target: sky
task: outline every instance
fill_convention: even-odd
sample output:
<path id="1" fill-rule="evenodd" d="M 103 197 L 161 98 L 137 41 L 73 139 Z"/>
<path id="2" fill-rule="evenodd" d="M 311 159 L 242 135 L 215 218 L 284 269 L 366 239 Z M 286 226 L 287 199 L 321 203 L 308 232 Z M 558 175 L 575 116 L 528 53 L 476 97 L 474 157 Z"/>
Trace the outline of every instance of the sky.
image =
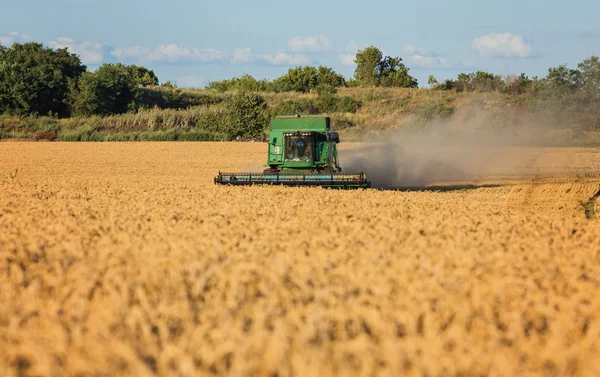
<path id="1" fill-rule="evenodd" d="M 426 87 L 429 74 L 433 74 L 439 81 L 456 77 L 458 73 L 483 70 L 502 75 L 525 72 L 529 76 L 545 76 L 548 68 L 564 64 L 574 68 L 583 60 L 593 55 L 600 55 L 600 0 L 510 0 L 498 1 L 466 0 L 370 1 L 306 0 L 301 1 L 247 0 L 103 0 L 20 0 L 0 4 L 0 43 L 8 47 L 14 42 L 37 41 L 54 48 L 68 47 L 92 70 L 104 63 L 119 62 L 142 65 L 155 71 L 161 82 L 174 81 L 181 87 L 202 87 L 211 81 L 229 78 L 247 73 L 257 78 L 276 78 L 298 65 L 327 65 L 350 79 L 355 69 L 353 58 L 358 50 L 371 45 L 381 48 L 385 55 L 400 56 L 421 85 Z"/>

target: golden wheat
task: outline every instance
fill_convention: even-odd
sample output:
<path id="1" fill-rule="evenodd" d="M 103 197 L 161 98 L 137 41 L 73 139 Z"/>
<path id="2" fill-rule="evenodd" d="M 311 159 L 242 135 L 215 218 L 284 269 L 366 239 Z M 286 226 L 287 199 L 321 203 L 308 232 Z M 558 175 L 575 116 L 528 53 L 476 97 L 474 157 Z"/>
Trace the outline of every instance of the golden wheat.
<path id="1" fill-rule="evenodd" d="M 214 187 L 212 177 L 218 172 L 256 168 L 264 161 L 264 144 L 208 143 L 116 143 L 112 144 L 0 143 L 0 376 L 397 376 L 598 376 L 600 367 L 600 223 L 586 219 L 582 205 L 598 190 L 599 152 L 591 149 L 538 150 L 537 171 L 558 173 L 551 177 L 508 177 L 499 167 L 497 184 L 467 190 L 409 192 L 368 190 L 338 191 L 315 188 L 250 187 Z"/>

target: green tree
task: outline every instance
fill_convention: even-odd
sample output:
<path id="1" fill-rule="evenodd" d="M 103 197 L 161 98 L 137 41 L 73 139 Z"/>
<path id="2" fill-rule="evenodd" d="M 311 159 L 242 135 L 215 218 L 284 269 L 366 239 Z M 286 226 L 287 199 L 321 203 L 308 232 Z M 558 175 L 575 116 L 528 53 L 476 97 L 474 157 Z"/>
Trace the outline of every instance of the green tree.
<path id="1" fill-rule="evenodd" d="M 535 99 L 532 104 L 532 108 L 538 112 L 542 117 L 545 117 L 548 124 L 561 125 L 566 125 L 585 124 L 594 128 L 599 123 L 599 119 L 593 120 L 593 106 L 589 106 L 590 102 L 582 98 L 584 79 L 581 71 L 569 68 L 565 65 L 548 68 L 548 75 L 542 79 L 535 78 L 532 83 L 532 89 Z"/>
<path id="2" fill-rule="evenodd" d="M 144 87 L 151 86 L 159 86 L 159 78 L 155 75 L 154 71 L 141 66 L 133 65 L 129 65 L 128 69 L 134 77 L 136 81 L 137 85 Z"/>
<path id="3" fill-rule="evenodd" d="M 354 87 L 359 87 L 358 82 L 353 76 L 346 81 L 346 86 L 349 87 L 353 88 Z"/>
<path id="4" fill-rule="evenodd" d="M 456 81 L 451 79 L 446 79 L 448 80 L 445 80 L 440 84 L 436 87 L 436 89 L 443 90 L 449 90 L 456 89 Z"/>
<path id="5" fill-rule="evenodd" d="M 468 91 L 472 91 L 472 87 L 471 82 L 473 75 L 473 73 L 459 73 L 456 80 L 454 82 L 454 86 L 453 84 L 454 89 L 458 92 Z"/>
<path id="6" fill-rule="evenodd" d="M 584 96 L 588 99 L 596 101 L 600 98 L 600 58 L 597 56 L 593 56 L 578 64 L 580 75 L 580 80 L 579 84 L 583 90 Z"/>
<path id="7" fill-rule="evenodd" d="M 227 135 L 230 140 L 240 137 L 258 138 L 262 136 L 263 131 L 267 128 L 269 121 L 269 114 L 267 110 L 267 105 L 263 97 L 255 93 L 242 91 L 231 97 L 227 104 L 227 108 L 229 113 L 229 125 L 226 131 Z"/>
<path id="8" fill-rule="evenodd" d="M 439 84 L 437 79 L 436 78 L 432 73 L 428 78 L 428 85 L 432 88 Z"/>
<path id="9" fill-rule="evenodd" d="M 480 92 L 484 92 L 499 91 L 503 89 L 504 85 L 502 78 L 498 75 L 482 71 L 478 71 L 473 73 L 460 73 L 454 83 L 454 88 L 459 92 L 466 91 L 471 92 L 475 91 Z"/>
<path id="10" fill-rule="evenodd" d="M 274 85 L 275 91 L 284 92 L 290 91 L 303 92 L 308 92 L 317 85 L 317 75 L 318 71 L 317 68 L 310 66 L 302 66 L 289 69 L 287 73 L 275 80 Z"/>
<path id="11" fill-rule="evenodd" d="M 269 89 L 270 83 L 268 80 L 258 80 L 251 76 L 252 75 L 244 74 L 238 78 L 227 79 L 218 81 L 213 81 L 209 82 L 207 88 L 221 92 L 224 92 L 232 90 L 261 91 L 266 91 Z"/>
<path id="12" fill-rule="evenodd" d="M 579 89 L 582 85 L 582 76 L 580 71 L 576 70 L 570 69 L 565 65 L 561 65 L 557 67 L 549 68 L 548 73 L 545 79 L 548 89 L 558 93 L 558 92 L 563 93 L 575 91 Z"/>
<path id="13" fill-rule="evenodd" d="M 402 58 L 398 57 L 392 57 L 386 56 L 379 66 L 378 75 L 379 73 L 379 85 L 385 87 L 397 87 L 414 88 L 418 87 L 418 81 L 408 73 L 409 69 L 402 63 Z"/>
<path id="14" fill-rule="evenodd" d="M 78 79 L 86 69 L 77 55 L 69 53 L 66 49 L 59 49 L 55 50 L 45 47 L 40 43 L 28 42 L 23 44 L 15 43 L 9 48 L 0 46 L 0 113 L 31 114 L 38 114 L 45 115 L 52 113 L 62 117 L 69 115 L 69 94 Z"/>
<path id="15" fill-rule="evenodd" d="M 124 113 L 134 108 L 137 91 L 137 82 L 127 66 L 120 63 L 114 64 L 103 64 L 95 72 L 87 72 L 81 77 L 75 97 L 75 109 L 77 114 L 89 116 L 90 115 L 107 115 Z"/>
<path id="16" fill-rule="evenodd" d="M 370 46 L 362 50 L 359 50 L 356 56 L 355 61 L 357 65 L 354 76 L 360 86 L 367 87 L 383 86 L 386 87 L 406 87 L 413 88 L 418 86 L 417 80 L 409 74 L 409 70 L 402 62 L 402 57 L 396 57 L 384 56 L 380 49 L 374 46 Z"/>
<path id="17" fill-rule="evenodd" d="M 580 75 L 580 85 L 581 87 L 579 96 L 581 104 L 587 111 L 589 128 L 595 130 L 600 128 L 600 58 L 597 56 L 593 56 L 578 64 Z"/>
<path id="18" fill-rule="evenodd" d="M 322 86 L 326 85 L 333 88 L 346 87 L 346 81 L 343 75 L 336 73 L 332 68 L 323 66 L 319 66 L 317 70 L 316 79 L 316 86 Z"/>
<path id="19" fill-rule="evenodd" d="M 514 95 L 517 94 L 521 94 L 526 92 L 528 88 L 531 88 L 532 82 L 530 78 L 523 73 L 518 76 L 514 74 L 510 74 L 505 76 L 504 80 L 504 87 L 503 91 Z"/>
<path id="20" fill-rule="evenodd" d="M 374 87 L 379 86 L 378 68 L 383 58 L 383 54 L 380 49 L 374 46 L 370 46 L 357 52 L 355 59 L 357 66 L 355 70 L 354 76 L 359 86 L 366 87 Z"/>
<path id="21" fill-rule="evenodd" d="M 167 81 L 162 84 L 161 83 L 161 87 L 172 89 L 177 89 L 177 85 L 176 81 L 167 80 Z"/>
<path id="22" fill-rule="evenodd" d="M 483 92 L 488 92 L 497 91 L 501 90 L 503 86 L 503 82 L 501 76 L 486 72 L 482 71 L 478 71 L 472 76 L 471 85 L 474 91 Z"/>
<path id="23" fill-rule="evenodd" d="M 268 80 L 262 79 L 264 80 L 257 80 L 252 76 L 248 74 L 244 74 L 238 79 L 236 85 L 235 89 L 241 90 L 252 91 L 266 91 L 269 84 Z"/>
<path id="24" fill-rule="evenodd" d="M 343 76 L 335 72 L 332 68 L 321 66 L 317 68 L 310 66 L 300 66 L 290 69 L 280 77 L 273 81 L 265 80 L 258 80 L 249 75 L 245 74 L 238 78 L 234 78 L 209 82 L 207 88 L 221 92 L 224 92 L 232 90 L 288 92 L 292 91 L 305 93 L 306 92 L 314 91 L 320 87 L 322 91 L 325 86 L 333 88 L 342 87 L 347 84 Z"/>

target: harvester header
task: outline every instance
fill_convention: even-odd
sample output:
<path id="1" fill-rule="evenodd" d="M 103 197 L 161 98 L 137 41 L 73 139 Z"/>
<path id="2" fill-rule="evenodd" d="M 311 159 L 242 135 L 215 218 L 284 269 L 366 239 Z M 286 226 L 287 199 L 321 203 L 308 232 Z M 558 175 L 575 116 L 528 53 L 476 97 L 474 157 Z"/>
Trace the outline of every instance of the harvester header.
<path id="1" fill-rule="evenodd" d="M 342 188 L 365 188 L 371 186 L 364 173 L 342 174 L 339 164 L 337 145 L 340 141 L 338 133 L 330 130 L 330 117 L 305 117 L 295 116 L 293 117 L 277 117 L 271 120 L 271 128 L 268 140 L 268 155 L 266 169 L 261 173 L 220 173 L 215 179 L 216 184 L 246 185 L 255 184 L 275 184 L 293 186 L 316 186 Z"/>

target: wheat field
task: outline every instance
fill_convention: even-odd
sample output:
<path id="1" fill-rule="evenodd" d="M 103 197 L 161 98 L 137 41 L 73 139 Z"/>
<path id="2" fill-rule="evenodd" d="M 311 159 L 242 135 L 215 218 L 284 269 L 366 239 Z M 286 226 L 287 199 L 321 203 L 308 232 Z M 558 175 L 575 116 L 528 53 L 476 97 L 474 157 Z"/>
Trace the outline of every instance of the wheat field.
<path id="1" fill-rule="evenodd" d="M 346 191 L 306 188 L 214 186 L 212 179 L 217 172 L 259 169 L 265 157 L 264 143 L 0 143 L 0 376 L 521 376 L 600 376 L 600 226 L 588 200 L 598 192 L 600 181 L 600 149 L 536 149 L 517 152 L 532 154 L 526 173 L 498 171 L 479 181 L 455 183 L 424 191 L 368 190 Z"/>

